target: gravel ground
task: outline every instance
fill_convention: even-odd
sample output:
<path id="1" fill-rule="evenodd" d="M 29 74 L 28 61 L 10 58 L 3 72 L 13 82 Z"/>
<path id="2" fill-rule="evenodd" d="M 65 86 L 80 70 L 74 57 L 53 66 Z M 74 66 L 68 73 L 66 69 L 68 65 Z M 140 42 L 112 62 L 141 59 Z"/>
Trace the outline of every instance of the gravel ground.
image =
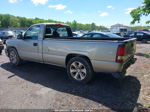
<path id="1" fill-rule="evenodd" d="M 84 109 L 88 110 L 89 109 L 108 109 L 114 111 L 122 112 L 122 110 L 127 109 L 131 112 L 136 107 L 146 106 L 150 106 L 150 58 L 146 58 L 146 54 L 150 53 L 150 44 L 137 44 L 137 51 L 136 56 L 138 61 L 128 69 L 126 78 L 125 79 L 122 88 L 118 88 L 118 81 L 109 74 L 96 74 L 94 81 L 87 85 L 82 85 L 71 82 L 67 77 L 65 69 L 49 65 L 28 62 L 18 67 L 12 66 L 9 62 L 8 58 L 4 54 L 0 56 L 0 108 L 7 109 L 58 109 L 65 110 L 76 109 L 80 110 Z"/>

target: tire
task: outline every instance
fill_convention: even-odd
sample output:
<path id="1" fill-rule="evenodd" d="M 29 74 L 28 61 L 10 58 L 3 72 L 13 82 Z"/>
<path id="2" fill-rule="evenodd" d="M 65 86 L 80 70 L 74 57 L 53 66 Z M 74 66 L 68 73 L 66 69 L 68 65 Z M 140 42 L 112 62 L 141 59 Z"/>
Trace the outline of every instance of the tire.
<path id="1" fill-rule="evenodd" d="M 22 62 L 22 61 L 19 56 L 17 50 L 14 48 L 9 48 L 8 51 L 8 56 L 11 63 L 16 66 L 20 65 Z"/>
<path id="2" fill-rule="evenodd" d="M 67 64 L 67 71 L 69 78 L 73 81 L 80 83 L 85 83 L 83 84 L 89 83 L 92 79 L 94 75 L 93 69 L 90 63 L 87 59 L 80 57 L 75 57 L 71 59 Z"/>

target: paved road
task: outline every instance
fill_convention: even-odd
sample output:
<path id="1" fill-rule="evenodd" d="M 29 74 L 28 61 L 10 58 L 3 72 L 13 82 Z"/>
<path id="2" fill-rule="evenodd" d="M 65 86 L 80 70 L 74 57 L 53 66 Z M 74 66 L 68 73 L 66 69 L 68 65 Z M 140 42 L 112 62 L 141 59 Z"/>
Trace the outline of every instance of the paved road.
<path id="1" fill-rule="evenodd" d="M 22 65 L 18 67 L 12 66 L 7 58 L 4 54 L 0 56 L 0 108 L 19 109 L 61 109 L 65 110 L 72 109 L 110 109 L 115 111 L 118 109 L 132 109 L 138 105 L 137 100 L 139 96 L 141 86 L 139 80 L 135 77 L 131 75 L 133 74 L 127 76 L 124 81 L 124 84 L 122 88 L 118 88 L 118 82 L 109 74 L 96 74 L 95 78 L 91 84 L 85 85 L 77 84 L 70 81 L 67 76 L 65 69 L 53 66 L 29 62 Z"/>

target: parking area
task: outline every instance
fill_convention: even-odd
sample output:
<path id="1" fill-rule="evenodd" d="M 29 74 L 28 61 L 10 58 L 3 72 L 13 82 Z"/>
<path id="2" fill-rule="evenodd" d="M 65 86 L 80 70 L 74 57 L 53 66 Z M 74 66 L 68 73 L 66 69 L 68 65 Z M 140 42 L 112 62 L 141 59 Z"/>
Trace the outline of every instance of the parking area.
<path id="1" fill-rule="evenodd" d="M 150 80 L 150 60 L 149 56 L 150 50 L 150 44 L 143 44 L 137 43 L 137 49 L 136 58 L 138 59 L 137 62 L 128 69 L 126 78 L 124 80 L 123 85 L 119 89 L 117 80 L 113 78 L 110 74 L 104 74 L 100 73 L 95 75 L 95 79 L 90 84 L 86 85 L 77 84 L 70 81 L 67 76 L 65 69 L 49 65 L 35 63 L 29 62 L 22 65 L 18 67 L 12 66 L 9 62 L 8 58 L 4 54 L 0 55 L 0 108 L 11 109 L 62 109 L 60 110 L 76 109 L 80 110 L 84 109 L 88 110 L 89 109 L 110 109 L 115 111 L 119 109 L 128 109 L 132 110 L 136 107 L 142 107 L 140 106 L 149 107 L 150 105 L 150 86 L 149 88 Z"/>

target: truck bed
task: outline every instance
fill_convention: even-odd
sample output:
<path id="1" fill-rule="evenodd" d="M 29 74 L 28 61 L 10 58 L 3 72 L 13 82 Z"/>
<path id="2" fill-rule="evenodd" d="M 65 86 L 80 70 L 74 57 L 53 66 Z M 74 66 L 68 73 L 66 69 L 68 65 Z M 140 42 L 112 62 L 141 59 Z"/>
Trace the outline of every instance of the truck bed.
<path id="1" fill-rule="evenodd" d="M 80 37 L 82 38 L 76 37 L 71 37 L 67 38 L 65 37 L 63 38 L 52 38 L 55 39 L 59 39 L 72 40 L 81 40 L 94 41 L 103 41 L 116 42 L 127 42 L 132 41 L 137 39 L 135 38 L 84 38 Z"/>

